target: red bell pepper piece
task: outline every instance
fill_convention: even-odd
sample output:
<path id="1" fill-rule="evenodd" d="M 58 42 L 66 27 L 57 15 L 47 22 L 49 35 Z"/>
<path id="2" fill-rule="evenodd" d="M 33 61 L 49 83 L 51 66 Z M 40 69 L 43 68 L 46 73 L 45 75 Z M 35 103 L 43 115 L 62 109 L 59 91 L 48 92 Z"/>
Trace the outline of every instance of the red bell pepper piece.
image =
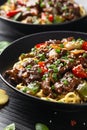
<path id="1" fill-rule="evenodd" d="M 39 63 L 38 61 L 38 65 L 41 67 L 44 67 L 45 66 L 45 62 L 44 61 L 40 61 Z"/>
<path id="2" fill-rule="evenodd" d="M 45 74 L 43 73 L 48 72 L 48 69 L 46 67 L 44 62 L 42 61 L 40 62 L 38 62 L 38 64 L 41 70 L 42 74 Z"/>
<path id="3" fill-rule="evenodd" d="M 7 14 L 8 17 L 12 17 L 18 13 L 22 11 L 20 10 L 12 10 L 14 11 L 9 11 Z"/>
<path id="4" fill-rule="evenodd" d="M 82 45 L 82 49 L 87 51 L 87 41 L 84 41 Z"/>
<path id="5" fill-rule="evenodd" d="M 46 45 L 45 43 L 40 43 L 38 44 L 34 47 L 39 48 Z"/>
<path id="6" fill-rule="evenodd" d="M 48 18 L 50 22 L 53 22 L 54 18 L 52 14 L 50 14 Z"/>
<path id="7" fill-rule="evenodd" d="M 78 77 L 81 78 L 87 78 L 87 72 L 86 72 L 81 64 L 80 64 L 76 66 L 72 69 L 73 74 Z"/>

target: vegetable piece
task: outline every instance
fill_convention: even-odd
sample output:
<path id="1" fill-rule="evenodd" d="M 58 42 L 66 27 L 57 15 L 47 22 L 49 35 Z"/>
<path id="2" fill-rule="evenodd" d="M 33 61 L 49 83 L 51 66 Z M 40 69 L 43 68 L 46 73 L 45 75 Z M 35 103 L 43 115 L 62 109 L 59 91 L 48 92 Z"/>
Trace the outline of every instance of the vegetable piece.
<path id="1" fill-rule="evenodd" d="M 7 103 L 9 98 L 7 94 L 1 94 L 0 92 L 0 105 L 3 105 Z"/>
<path id="2" fill-rule="evenodd" d="M 45 3 L 43 1 L 40 3 L 40 7 L 43 8 L 45 7 Z"/>
<path id="3" fill-rule="evenodd" d="M 45 43 L 40 43 L 35 46 L 37 48 L 39 48 L 45 46 Z"/>
<path id="4" fill-rule="evenodd" d="M 50 13 L 48 18 L 50 22 L 53 22 L 54 18 L 52 14 L 51 15 Z"/>
<path id="5" fill-rule="evenodd" d="M 13 18 L 13 20 L 17 20 L 20 19 L 20 18 L 22 14 L 21 12 L 17 13 Z"/>
<path id="6" fill-rule="evenodd" d="M 4 130 L 15 130 L 15 123 L 13 123 L 9 125 L 4 128 Z"/>
<path id="7" fill-rule="evenodd" d="M 63 43 L 65 48 L 68 50 L 79 49 L 82 47 L 83 41 L 83 40 L 79 38 L 80 39 L 75 40 L 74 38 L 72 41 L 66 41 Z"/>
<path id="8" fill-rule="evenodd" d="M 87 82 L 85 81 L 84 83 L 80 84 L 79 85 L 77 89 L 78 93 L 85 99 L 83 100 L 87 100 Z"/>
<path id="9" fill-rule="evenodd" d="M 6 94 L 6 91 L 2 89 L 0 89 L 0 94 Z"/>
<path id="10" fill-rule="evenodd" d="M 45 62 L 44 61 L 40 61 L 39 63 L 38 61 L 38 65 L 41 67 L 44 67 L 45 66 Z"/>
<path id="11" fill-rule="evenodd" d="M 7 41 L 0 41 L 0 54 L 10 43 Z"/>
<path id="12" fill-rule="evenodd" d="M 38 64 L 41 70 L 42 74 L 45 74 L 43 73 L 48 72 L 48 69 L 46 67 L 44 62 L 42 61 L 43 62 L 38 62 Z"/>
<path id="13" fill-rule="evenodd" d="M 6 14 L 8 17 L 12 17 L 18 13 L 22 11 L 20 10 L 12 10 L 14 11 L 10 11 Z"/>
<path id="14" fill-rule="evenodd" d="M 55 17 L 54 15 L 54 23 L 60 23 L 64 22 L 64 18 L 60 16 L 56 15 Z"/>
<path id="15" fill-rule="evenodd" d="M 3 105 L 8 102 L 9 97 L 8 96 L 6 93 L 6 91 L 2 89 L 0 89 L 0 105 Z"/>
<path id="16" fill-rule="evenodd" d="M 35 128 L 35 130 L 49 130 L 49 128 L 44 124 L 40 123 L 36 123 Z"/>
<path id="17" fill-rule="evenodd" d="M 81 64 L 80 64 L 76 66 L 72 69 L 73 74 L 78 77 L 81 78 L 87 78 L 87 72 L 86 72 Z"/>
<path id="18" fill-rule="evenodd" d="M 86 50 L 87 52 L 87 41 L 84 41 L 82 45 L 82 49 Z"/>
<path id="19" fill-rule="evenodd" d="M 28 86 L 28 88 L 29 92 L 33 95 L 37 93 L 39 90 L 40 85 L 38 83 L 34 82 L 35 83 L 30 83 Z"/>
<path id="20" fill-rule="evenodd" d="M 43 53 L 42 53 L 38 54 L 38 56 L 40 61 L 44 61 L 45 59 L 45 54 Z"/>

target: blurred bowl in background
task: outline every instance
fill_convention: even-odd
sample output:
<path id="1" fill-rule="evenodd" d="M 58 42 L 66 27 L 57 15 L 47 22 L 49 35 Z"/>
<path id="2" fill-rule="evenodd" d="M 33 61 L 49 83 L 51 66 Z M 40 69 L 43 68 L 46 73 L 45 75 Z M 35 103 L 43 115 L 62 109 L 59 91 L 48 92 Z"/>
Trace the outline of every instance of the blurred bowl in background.
<path id="1" fill-rule="evenodd" d="M 1 25 L 0 30 L 3 32 L 1 32 L 2 34 L 7 36 L 8 35 L 9 37 L 13 37 L 13 39 L 16 39 L 20 37 L 25 35 L 39 32 L 55 30 L 55 31 L 58 30 L 67 30 L 78 31 L 80 27 L 79 28 L 79 24 L 87 18 L 87 14 L 86 15 L 74 20 L 65 22 L 58 24 L 59 23 L 55 24 L 46 24 L 42 25 L 38 24 L 26 24 L 19 22 L 8 19 L 5 18 L 0 16 L 0 23 Z M 87 2 L 86 0 L 81 1 L 83 0 L 76 0 L 74 1 L 78 3 L 78 4 L 83 6 L 87 13 L 87 6 L 85 3 Z"/>

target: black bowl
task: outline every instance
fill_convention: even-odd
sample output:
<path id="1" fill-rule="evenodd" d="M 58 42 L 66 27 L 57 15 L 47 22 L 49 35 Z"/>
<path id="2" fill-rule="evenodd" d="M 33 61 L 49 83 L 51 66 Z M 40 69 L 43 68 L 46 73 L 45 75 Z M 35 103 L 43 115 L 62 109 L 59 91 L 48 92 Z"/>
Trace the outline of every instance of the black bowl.
<path id="1" fill-rule="evenodd" d="M 20 22 L 15 21 L 8 19 L 4 18 L 0 16 L 0 22 L 2 23 L 0 23 L 2 26 L 0 27 L 6 36 L 9 32 L 9 37 L 13 37 L 14 36 L 16 38 L 18 38 L 22 36 L 34 33 L 46 31 L 52 31 L 65 30 L 69 30 L 76 31 L 80 30 L 80 29 L 83 24 L 83 22 L 81 25 L 81 21 L 82 22 L 87 18 L 87 14 L 86 15 L 77 19 L 70 21 L 58 24 L 49 24 L 51 25 L 47 24 L 43 25 L 37 24 L 33 25 L 35 24 L 24 24 Z M 86 3 L 86 0 L 75 0 L 75 1 L 83 6 L 87 13 L 87 6 L 85 3 Z"/>
<path id="2" fill-rule="evenodd" d="M 43 42 L 50 39 L 61 39 L 65 37 L 69 37 L 74 36 L 76 38 L 81 38 L 87 40 L 87 34 L 85 33 L 76 32 L 64 31 L 47 31 L 49 32 L 38 33 L 29 35 L 19 39 L 15 41 L 10 45 L 1 53 L 0 58 L 0 76 L 4 83 L 7 84 L 8 87 L 9 85 L 8 89 L 12 88 L 14 90 L 19 94 L 23 95 L 25 99 L 26 98 L 30 101 L 35 103 L 33 104 L 36 104 L 39 108 L 42 107 L 58 111 L 60 110 L 63 111 L 69 111 L 73 110 L 71 111 L 83 110 L 87 109 L 87 103 L 81 104 L 73 104 L 59 103 L 42 100 L 36 97 L 30 95 L 24 94 L 26 93 L 21 92 L 13 86 L 6 80 L 8 79 L 5 79 L 3 75 L 6 70 L 17 61 L 18 58 L 21 53 L 25 53 L 29 51 L 34 45 L 38 43 Z"/>

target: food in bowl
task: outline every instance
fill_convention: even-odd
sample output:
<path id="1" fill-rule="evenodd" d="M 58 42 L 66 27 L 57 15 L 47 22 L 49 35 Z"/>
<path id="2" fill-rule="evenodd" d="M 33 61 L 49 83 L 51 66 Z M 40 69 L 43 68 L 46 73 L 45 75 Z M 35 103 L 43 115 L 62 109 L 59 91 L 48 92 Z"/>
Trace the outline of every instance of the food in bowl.
<path id="1" fill-rule="evenodd" d="M 37 24 L 52 24 L 61 23 L 74 20 L 86 15 L 86 12 L 84 8 L 80 5 L 74 1 L 72 0 L 7 0 L 7 2 L 3 5 L 0 7 L 0 15 L 5 18 L 17 21 L 22 23 Z"/>
<path id="2" fill-rule="evenodd" d="M 35 46 L 30 51 L 26 53 L 22 53 L 19 57 L 19 60 L 15 63 L 11 69 L 6 70 L 5 74 L 5 78 L 20 91 L 27 94 L 32 95 L 44 100 L 47 100 L 55 102 L 72 103 L 82 103 L 87 102 L 87 41 L 83 39 L 80 38 L 76 39 L 73 37 L 69 37 L 65 38 L 60 39 L 62 40 L 56 39 L 50 39 L 41 43 L 37 42 Z"/>

